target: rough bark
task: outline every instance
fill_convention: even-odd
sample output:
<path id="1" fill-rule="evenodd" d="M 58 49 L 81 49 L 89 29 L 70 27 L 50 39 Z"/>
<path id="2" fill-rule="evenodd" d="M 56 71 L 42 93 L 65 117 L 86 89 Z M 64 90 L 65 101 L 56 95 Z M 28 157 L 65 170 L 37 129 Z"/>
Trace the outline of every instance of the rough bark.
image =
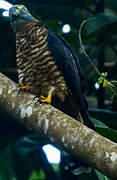
<path id="1" fill-rule="evenodd" d="M 13 117 L 20 122 L 25 126 L 33 130 L 37 133 L 50 139 L 66 151 L 71 153 L 74 157 L 79 158 L 83 160 L 93 167 L 109 177 L 113 179 L 117 179 L 117 144 L 101 136 L 97 133 L 83 125 L 77 121 L 61 112 L 50 105 L 45 104 L 35 103 L 36 99 L 34 101 L 34 95 L 22 92 L 19 95 L 17 85 L 12 81 L 2 74 L 0 74 L 0 106 L 6 111 Z"/>

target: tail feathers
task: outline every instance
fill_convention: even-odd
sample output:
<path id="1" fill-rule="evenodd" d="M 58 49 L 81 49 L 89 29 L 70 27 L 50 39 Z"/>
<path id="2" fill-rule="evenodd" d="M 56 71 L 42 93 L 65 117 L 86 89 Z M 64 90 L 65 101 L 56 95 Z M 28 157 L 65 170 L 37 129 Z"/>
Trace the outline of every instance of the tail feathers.
<path id="1" fill-rule="evenodd" d="M 65 170 L 67 170 L 73 174 L 76 175 L 78 175 L 82 173 L 91 173 L 92 168 L 86 164 L 82 162 L 77 159 L 73 158 L 71 155 L 64 151 L 62 151 L 62 166 L 63 166 Z"/>
<path id="2" fill-rule="evenodd" d="M 84 113 L 85 114 L 81 115 L 84 123 L 83 124 L 93 130 L 96 131 L 94 124 L 92 123 L 89 117 L 88 112 L 84 112 Z"/>

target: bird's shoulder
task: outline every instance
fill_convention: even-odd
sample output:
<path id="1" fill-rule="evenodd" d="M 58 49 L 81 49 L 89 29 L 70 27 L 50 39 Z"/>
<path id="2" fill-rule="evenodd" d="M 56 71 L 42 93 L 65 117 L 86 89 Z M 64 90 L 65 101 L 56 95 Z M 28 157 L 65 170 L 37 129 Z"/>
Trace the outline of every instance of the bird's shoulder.
<path id="1" fill-rule="evenodd" d="M 86 80 L 86 79 L 82 70 L 80 66 L 80 63 L 78 57 L 76 53 L 71 47 L 69 43 L 61 36 L 58 34 L 54 32 L 50 29 L 41 21 L 40 20 L 37 24 L 37 26 L 41 28 L 42 26 L 45 30 L 46 28 L 47 36 L 47 41 L 49 50 L 51 51 L 55 59 L 56 63 L 62 72 L 64 76 L 67 81 L 71 81 L 72 80 L 77 81 L 78 85 L 80 80 L 80 83 L 83 93 L 87 93 L 88 91 L 88 86 Z M 69 73 L 69 77 L 68 75 Z"/>

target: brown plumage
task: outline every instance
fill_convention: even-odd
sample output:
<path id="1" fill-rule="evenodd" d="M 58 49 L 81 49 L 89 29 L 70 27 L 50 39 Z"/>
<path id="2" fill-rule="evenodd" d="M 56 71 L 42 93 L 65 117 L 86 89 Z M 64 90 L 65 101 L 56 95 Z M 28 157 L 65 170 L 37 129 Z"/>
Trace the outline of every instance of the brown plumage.
<path id="1" fill-rule="evenodd" d="M 16 42 L 17 60 L 17 64 L 19 76 L 19 81 L 20 85 L 23 84 L 26 86 L 27 90 L 36 95 L 40 95 L 47 96 L 49 91 L 53 90 L 54 88 L 54 94 L 58 96 L 58 98 L 62 101 L 64 101 L 66 96 L 68 92 L 68 89 L 63 76 L 61 72 L 55 62 L 54 58 L 52 54 L 48 48 L 47 39 L 47 30 L 46 28 L 42 26 L 43 27 L 36 26 L 37 22 L 37 20 L 26 25 L 24 29 L 21 31 L 16 33 Z"/>
<path id="2" fill-rule="evenodd" d="M 87 91 L 87 87 L 85 79 L 81 70 L 77 56 L 64 39 L 55 33 L 51 31 L 40 21 L 34 18 L 29 12 L 25 6 L 21 5 L 14 5 L 9 12 L 10 19 L 13 30 L 16 34 L 16 43 L 17 59 L 17 63 L 19 78 L 19 83 L 22 89 L 26 89 L 40 98 L 41 102 L 51 103 L 51 98 L 52 96 L 52 105 L 58 108 L 75 118 L 79 115 L 81 115 L 84 123 L 88 126 L 94 128 L 88 117 L 87 110 L 88 106 L 84 95 Z M 88 172 L 92 169 L 87 169 L 87 165 L 84 164 L 79 161 L 73 159 L 73 164 L 70 157 L 70 162 L 68 157 L 67 164 L 71 172 L 74 172 L 75 169 L 75 174 L 79 174 L 83 172 Z M 83 165 L 79 168 L 76 168 L 81 165 Z"/>
<path id="3" fill-rule="evenodd" d="M 17 65 L 19 77 L 19 82 L 21 89 L 25 89 L 39 97 L 41 102 L 51 103 L 51 97 L 52 99 L 52 104 L 66 113 L 70 115 L 75 118 L 80 112 L 83 120 L 86 125 L 90 126 L 90 122 L 87 113 L 87 103 L 83 94 L 87 92 L 87 87 L 85 79 L 81 70 L 77 56 L 64 39 L 55 33 L 49 30 L 41 21 L 34 18 L 29 12 L 25 6 L 19 5 L 15 5 L 10 9 L 9 14 L 13 30 L 16 34 L 16 41 L 17 61 Z"/>

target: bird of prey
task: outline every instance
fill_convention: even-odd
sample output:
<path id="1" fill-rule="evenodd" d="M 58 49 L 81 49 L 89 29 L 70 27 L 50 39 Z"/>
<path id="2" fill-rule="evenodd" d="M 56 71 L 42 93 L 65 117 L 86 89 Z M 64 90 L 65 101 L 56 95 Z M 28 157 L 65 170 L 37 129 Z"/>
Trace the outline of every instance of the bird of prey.
<path id="1" fill-rule="evenodd" d="M 21 5 L 15 5 L 10 9 L 9 14 L 12 28 L 16 35 L 17 67 L 18 69 L 19 82 L 21 89 L 25 89 L 39 97 L 41 102 L 56 104 L 58 102 L 58 107 L 62 106 L 66 108 L 63 109 L 67 109 L 68 114 L 75 118 L 80 113 L 83 120 L 84 124 L 91 127 L 92 125 L 89 120 L 87 112 L 88 106 L 84 95 L 87 91 L 87 84 L 80 66 L 78 58 L 76 54 L 69 45 L 62 37 L 48 29 L 48 27 L 41 21 L 33 17 L 25 6 Z"/>

